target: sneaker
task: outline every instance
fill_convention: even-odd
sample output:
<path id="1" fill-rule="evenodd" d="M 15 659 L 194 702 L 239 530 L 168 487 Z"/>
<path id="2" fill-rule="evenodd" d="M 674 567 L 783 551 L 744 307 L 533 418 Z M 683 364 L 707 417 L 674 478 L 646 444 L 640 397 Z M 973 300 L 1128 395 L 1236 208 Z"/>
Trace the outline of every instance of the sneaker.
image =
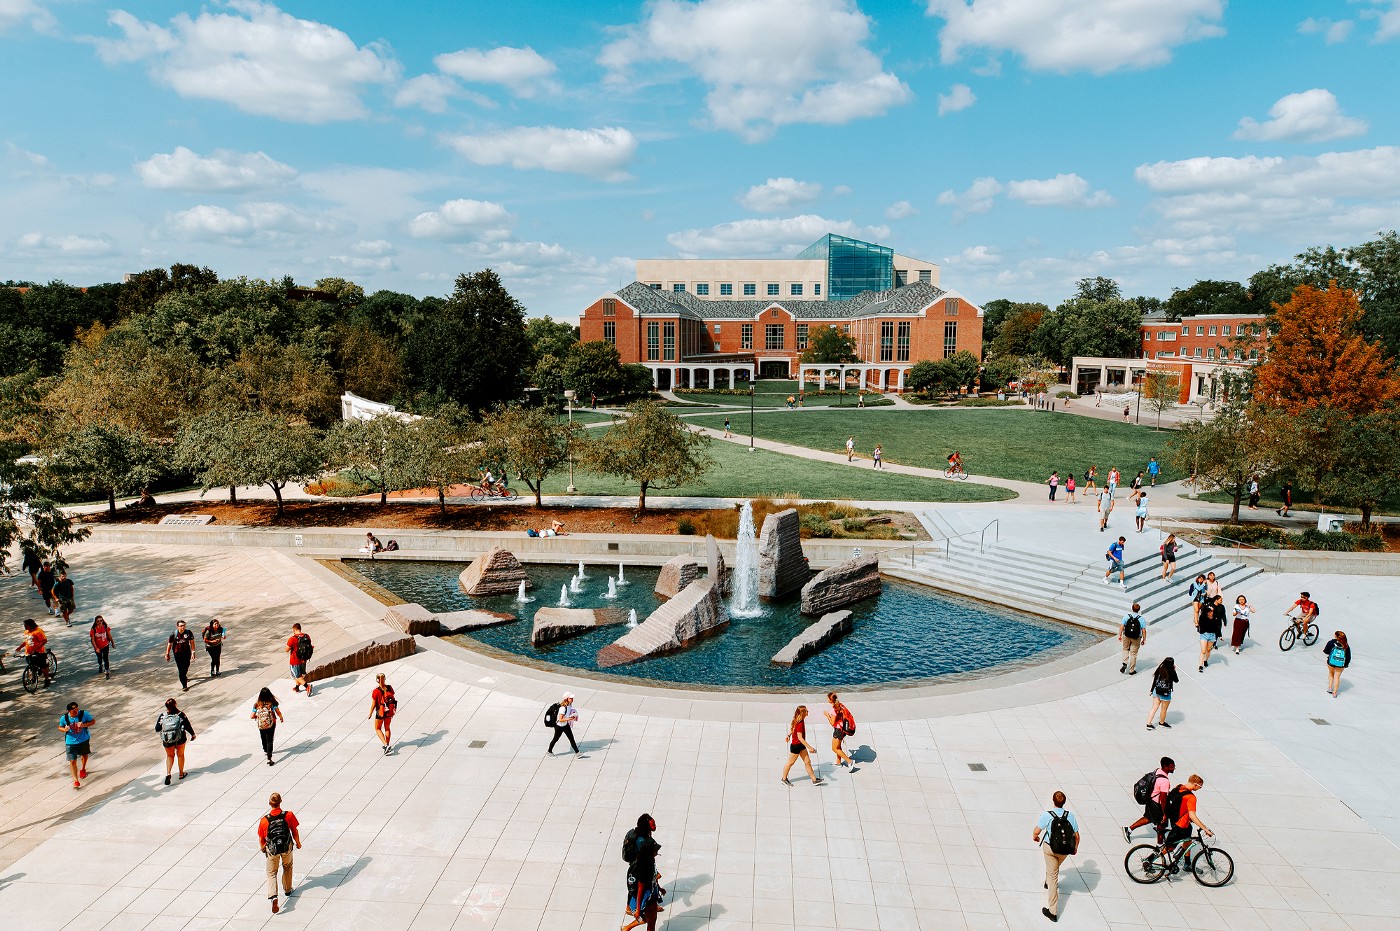
<path id="1" fill-rule="evenodd" d="M 1125 673 L 1127 668 L 1126 663 L 1124 663 L 1120 665 L 1120 674 Z"/>
<path id="2" fill-rule="evenodd" d="M 1124 582 L 1120 580 L 1119 584 L 1120 588 L 1121 589 L 1126 590 L 1126 587 Z"/>
<path id="3" fill-rule="evenodd" d="M 1103 583 L 1106 585 L 1110 584 L 1110 581 L 1108 576 L 1106 575 L 1103 579 Z"/>
<path id="4" fill-rule="evenodd" d="M 1052 922 L 1057 922 L 1058 918 L 1057 914 L 1050 911 L 1047 907 L 1042 907 L 1042 914 Z"/>
<path id="5" fill-rule="evenodd" d="M 1149 723 L 1146 725 L 1146 729 L 1150 730 L 1155 729 L 1155 725 Z"/>
<path id="6" fill-rule="evenodd" d="M 297 686 L 294 686 L 294 691 L 295 693 L 299 693 L 301 691 L 301 687 L 299 685 L 295 685 Z"/>
<path id="7" fill-rule="evenodd" d="M 110 679 L 110 672 L 106 672 L 104 678 L 106 679 Z"/>
<path id="8" fill-rule="evenodd" d="M 171 778 L 168 773 L 164 778 L 164 785 L 169 786 L 171 783 Z"/>
<path id="9" fill-rule="evenodd" d="M 1204 665 L 1199 665 L 1198 668 L 1198 673 L 1202 673 L 1204 669 Z"/>
<path id="10" fill-rule="evenodd" d="M 79 775 L 79 779 L 83 779 L 87 778 L 87 772 L 85 767 L 80 770 Z"/>
<path id="11" fill-rule="evenodd" d="M 819 786 L 823 784 L 823 780 L 821 778 L 817 778 L 812 781 L 812 786 Z"/>
<path id="12" fill-rule="evenodd" d="M 1203 668 L 1206 667 L 1208 667 L 1209 663 L 1208 660 L 1202 664 Z"/>
<path id="13" fill-rule="evenodd" d="M 788 787 L 792 787 L 792 784 L 789 779 L 785 778 L 781 778 L 781 782 Z"/>
<path id="14" fill-rule="evenodd" d="M 312 694 L 312 687 L 309 682 L 306 687 L 306 693 L 309 698 Z"/>
<path id="15" fill-rule="evenodd" d="M 1131 830 L 1125 826 L 1122 828 L 1125 839 L 1125 841 L 1131 844 Z"/>
<path id="16" fill-rule="evenodd" d="M 273 759 L 269 757 L 267 761 L 267 765 L 271 767 L 271 766 L 275 765 Z"/>
<path id="17" fill-rule="evenodd" d="M 386 744 L 383 748 L 384 755 L 389 755 L 391 751 L 391 746 Z"/>
<path id="18" fill-rule="evenodd" d="M 1165 721 L 1159 722 L 1160 726 L 1166 728 L 1170 729 L 1172 726 Z"/>
<path id="19" fill-rule="evenodd" d="M 849 766 L 849 772 L 853 774 L 859 772 L 859 768 L 852 762 Z"/>
<path id="20" fill-rule="evenodd" d="M 78 790 L 81 786 L 80 782 L 76 779 L 73 783 L 73 788 Z"/>
<path id="21" fill-rule="evenodd" d="M 1138 671 L 1134 668 L 1134 669 L 1130 670 L 1129 675 L 1136 675 Z"/>

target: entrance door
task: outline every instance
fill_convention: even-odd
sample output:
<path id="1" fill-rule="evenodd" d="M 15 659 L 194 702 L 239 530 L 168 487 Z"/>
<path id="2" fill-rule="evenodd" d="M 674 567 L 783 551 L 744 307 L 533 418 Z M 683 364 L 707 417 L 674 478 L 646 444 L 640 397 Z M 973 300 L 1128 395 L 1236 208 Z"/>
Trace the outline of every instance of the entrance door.
<path id="1" fill-rule="evenodd" d="M 790 367 L 788 362 L 784 360 L 776 361 L 761 361 L 759 364 L 759 377 L 770 379 L 788 379 L 790 376 Z"/>

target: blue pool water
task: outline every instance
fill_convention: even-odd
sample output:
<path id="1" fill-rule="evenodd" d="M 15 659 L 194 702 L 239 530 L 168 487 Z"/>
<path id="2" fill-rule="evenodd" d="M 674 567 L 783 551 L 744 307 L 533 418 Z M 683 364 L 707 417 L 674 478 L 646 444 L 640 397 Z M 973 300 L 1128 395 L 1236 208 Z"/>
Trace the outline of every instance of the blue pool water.
<path id="1" fill-rule="evenodd" d="M 354 559 L 350 566 L 400 597 L 438 611 L 480 608 L 517 614 L 520 621 L 452 638 L 469 648 L 509 654 L 564 671 L 682 686 L 768 690 L 860 687 L 983 675 L 1073 652 L 1097 641 L 1097 636 L 1085 630 L 886 578 L 881 596 L 852 605 L 856 627 L 850 635 L 805 662 L 789 669 L 770 665 L 771 657 L 815 619 L 800 615 L 797 597 L 766 605 L 763 617 L 733 619 L 726 629 L 681 652 L 599 672 L 594 658 L 600 649 L 626 632 L 625 626 L 608 627 L 538 649 L 529 644 L 531 625 L 537 608 L 558 605 L 560 588 L 576 574 L 576 565 L 527 564 L 534 586 L 528 594 L 535 601 L 519 605 L 514 595 L 472 599 L 461 591 L 457 579 L 465 563 Z M 582 593 L 570 596 L 571 606 L 635 608 L 640 622 L 663 601 L 652 593 L 658 569 L 628 566 L 616 600 L 605 599 L 608 575 L 616 576 L 618 565 L 588 565 Z"/>

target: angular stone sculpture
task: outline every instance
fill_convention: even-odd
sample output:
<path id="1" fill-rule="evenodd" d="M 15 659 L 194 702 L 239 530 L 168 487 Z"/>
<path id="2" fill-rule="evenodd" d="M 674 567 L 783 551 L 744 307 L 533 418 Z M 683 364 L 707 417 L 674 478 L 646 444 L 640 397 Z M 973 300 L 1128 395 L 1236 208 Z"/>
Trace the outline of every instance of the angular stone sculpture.
<path id="1" fill-rule="evenodd" d="M 882 588 L 877 555 L 870 555 L 852 559 L 819 572 L 801 589 L 801 613 L 816 616 L 879 594 Z"/>
<path id="2" fill-rule="evenodd" d="M 437 619 L 440 626 L 439 635 L 444 636 L 517 621 L 518 617 L 512 614 L 480 609 L 465 610 L 438 614 Z"/>
<path id="3" fill-rule="evenodd" d="M 791 508 L 766 516 L 758 540 L 759 572 L 759 596 L 763 598 L 776 598 L 798 589 L 807 582 L 810 573 L 802 550 L 799 514 Z"/>
<path id="4" fill-rule="evenodd" d="M 596 660 L 599 667 L 607 668 L 682 649 L 705 635 L 716 632 L 728 623 L 729 617 L 716 585 L 709 579 L 698 579 L 651 614 L 645 621 L 599 652 Z"/>
<path id="5" fill-rule="evenodd" d="M 688 555 L 678 555 L 667 561 L 661 568 L 654 590 L 656 595 L 666 598 L 673 598 L 700 575 L 700 567 L 696 560 Z"/>
<path id="6" fill-rule="evenodd" d="M 493 547 L 477 558 L 459 577 L 459 584 L 465 593 L 471 596 L 487 596 L 513 593 L 517 591 L 521 581 L 525 581 L 527 590 L 533 587 L 523 567 L 513 553 L 500 547 Z"/>
<path id="7" fill-rule="evenodd" d="M 771 659 L 773 665 L 790 667 L 814 655 L 852 631 L 854 624 L 852 613 L 846 609 L 826 614 L 795 637 Z"/>
<path id="8" fill-rule="evenodd" d="M 613 608 L 597 609 L 583 609 L 552 607 L 545 607 L 537 611 L 534 620 L 531 637 L 532 646 L 539 646 L 585 633 L 598 627 L 626 623 L 627 615 L 622 609 Z"/>
<path id="9" fill-rule="evenodd" d="M 731 592 L 731 571 L 727 566 L 723 555 L 713 535 L 707 534 L 706 539 L 707 569 L 708 577 L 717 582 L 722 596 L 728 596 Z"/>
<path id="10" fill-rule="evenodd" d="M 404 633 L 411 635 L 438 636 L 440 630 L 439 620 L 435 614 L 420 604 L 414 603 L 406 603 L 389 607 L 383 619 L 385 623 Z"/>
<path id="11" fill-rule="evenodd" d="M 307 671 L 306 681 L 317 682 L 349 672 L 373 667 L 411 655 L 416 651 L 416 643 L 413 637 L 407 634 L 392 634 L 357 644 L 348 648 L 323 654 L 318 652 Z"/>

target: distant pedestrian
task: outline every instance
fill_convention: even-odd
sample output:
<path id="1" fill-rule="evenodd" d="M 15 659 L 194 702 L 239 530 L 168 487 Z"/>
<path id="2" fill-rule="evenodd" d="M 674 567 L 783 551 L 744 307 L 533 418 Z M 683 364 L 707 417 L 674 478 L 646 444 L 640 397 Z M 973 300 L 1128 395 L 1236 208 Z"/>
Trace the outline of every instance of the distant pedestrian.
<path id="1" fill-rule="evenodd" d="M 1145 644 L 1147 637 L 1146 626 L 1141 614 L 1141 605 L 1135 602 L 1120 623 L 1119 640 L 1122 646 L 1122 661 L 1119 672 L 1131 675 L 1136 675 L 1136 661 L 1140 647 Z"/>
<path id="2" fill-rule="evenodd" d="M 47 637 L 45 632 L 33 619 L 25 619 L 22 623 L 25 633 L 17 652 L 23 651 L 28 667 L 37 675 L 44 676 L 44 688 L 50 687 L 53 670 L 47 658 Z"/>
<path id="3" fill-rule="evenodd" d="M 1139 470 L 1130 484 L 1130 497 L 1135 499 L 1143 493 L 1144 477 L 1143 471 Z"/>
<path id="4" fill-rule="evenodd" d="M 1153 702 L 1146 724 L 1148 730 L 1154 729 L 1153 717 L 1158 717 L 1157 724 L 1170 729 L 1171 725 L 1166 721 L 1168 708 L 1171 702 L 1174 685 L 1179 680 L 1172 657 L 1168 656 L 1155 669 L 1150 689 Z"/>
<path id="5" fill-rule="evenodd" d="M 280 866 L 282 874 L 282 892 L 289 898 L 293 891 L 293 846 L 300 850 L 302 845 L 299 836 L 299 822 L 294 814 L 281 808 L 282 800 L 280 793 L 273 792 L 269 798 L 270 811 L 259 822 L 257 832 L 260 848 L 266 859 L 266 873 L 268 894 L 272 913 L 277 914 L 279 909 L 277 875 Z"/>
<path id="6" fill-rule="evenodd" d="M 724 438 L 731 438 L 733 435 L 731 429 L 731 423 L 730 419 L 726 417 L 724 424 Z"/>
<path id="7" fill-rule="evenodd" d="M 226 632 L 217 618 L 212 618 L 202 633 L 202 639 L 209 657 L 211 677 L 218 677 L 220 673 L 221 650 L 226 637 Z"/>
<path id="8" fill-rule="evenodd" d="M 1256 475 L 1251 477 L 1248 487 L 1248 509 L 1257 511 L 1260 498 L 1260 492 L 1258 480 L 1258 476 Z"/>
<path id="9" fill-rule="evenodd" d="M 1053 922 L 1058 922 L 1058 883 L 1061 866 L 1066 858 L 1076 853 L 1080 842 L 1080 828 L 1076 816 L 1066 808 L 1066 794 L 1057 790 L 1052 797 L 1052 808 L 1041 814 L 1033 833 L 1033 841 L 1042 849 L 1044 861 L 1044 887 L 1047 892 L 1047 907 L 1042 908 L 1042 914 Z"/>
<path id="10" fill-rule="evenodd" d="M 1097 407 L 1101 406 L 1102 398 L 1102 391 L 1095 389 L 1095 406 Z"/>
<path id="11" fill-rule="evenodd" d="M 1076 500 L 1076 483 L 1074 475 L 1071 472 L 1067 477 L 1065 486 L 1067 495 L 1067 504 L 1074 504 Z"/>
<path id="12" fill-rule="evenodd" d="M 874 448 L 873 453 L 873 468 L 883 470 L 882 459 L 883 454 L 881 445 L 877 444 Z"/>
<path id="13" fill-rule="evenodd" d="M 1108 567 L 1104 576 L 1104 584 L 1110 584 L 1110 577 L 1115 571 L 1119 576 L 1119 586 L 1125 590 L 1125 574 L 1124 553 L 1126 541 L 1125 537 L 1120 536 L 1108 549 L 1105 554 L 1108 561 Z"/>
<path id="14" fill-rule="evenodd" d="M 1276 510 L 1280 516 L 1289 516 L 1292 502 L 1292 490 L 1290 482 L 1285 481 L 1282 486 L 1280 491 L 1282 502 L 1282 507 Z"/>
<path id="15" fill-rule="evenodd" d="M 1217 594 L 1201 610 L 1198 623 L 1198 628 L 1201 645 L 1198 672 L 1202 672 L 1209 664 L 1209 658 L 1215 646 L 1222 636 L 1226 615 L 1222 596 Z"/>
<path id="16" fill-rule="evenodd" d="M 1171 775 L 1175 770 L 1175 764 L 1171 757 L 1161 757 L 1159 768 L 1151 774 L 1152 779 L 1146 799 L 1142 816 L 1133 823 L 1123 828 L 1125 840 L 1131 844 L 1133 831 L 1140 827 L 1150 825 L 1155 829 L 1159 846 L 1165 841 L 1165 821 L 1164 806 L 1166 797 L 1171 788 Z"/>
<path id="17" fill-rule="evenodd" d="M 1049 493 L 1049 501 L 1053 503 L 1056 499 L 1056 494 L 1059 483 L 1058 471 L 1053 471 L 1047 482 Z"/>
<path id="18" fill-rule="evenodd" d="M 278 701 L 270 688 L 263 687 L 257 697 L 250 716 L 256 723 L 259 730 L 262 748 L 269 766 L 274 765 L 273 752 L 276 726 L 278 722 L 285 722 Z"/>
<path id="19" fill-rule="evenodd" d="M 306 680 L 307 671 L 306 667 L 314 651 L 311 639 L 302 629 L 300 623 L 293 623 L 291 634 L 285 644 L 284 649 L 289 658 L 290 674 L 295 683 L 294 692 L 300 692 L 304 686 L 308 698 L 312 693 L 312 685 Z"/>
<path id="20" fill-rule="evenodd" d="M 60 570 L 53 588 L 53 595 L 56 613 L 62 616 L 67 626 L 71 626 L 71 615 L 75 608 L 75 599 L 74 584 L 67 574 L 65 570 Z"/>
<path id="21" fill-rule="evenodd" d="M 1140 492 L 1137 497 L 1137 502 L 1135 512 L 1136 531 L 1142 534 L 1145 530 L 1148 512 L 1147 496 L 1145 492 Z"/>
<path id="22" fill-rule="evenodd" d="M 553 755 L 554 748 L 561 736 L 567 738 L 574 754 L 579 755 L 580 751 L 574 736 L 572 727 L 578 720 L 578 710 L 574 707 L 575 697 L 572 692 L 565 692 L 559 701 L 546 710 L 545 724 L 553 729 L 553 736 L 547 748 L 547 755 Z"/>
<path id="23" fill-rule="evenodd" d="M 1345 633 L 1341 631 L 1334 631 L 1334 637 L 1324 646 L 1328 675 L 1328 692 L 1335 698 L 1339 696 L 1341 675 L 1344 669 L 1349 667 L 1352 657 L 1352 652 Z"/>
<path id="24" fill-rule="evenodd" d="M 1147 472 L 1150 479 L 1150 485 L 1154 488 L 1160 471 L 1160 465 L 1154 456 L 1149 461 L 1147 468 Z"/>
<path id="25" fill-rule="evenodd" d="M 1108 489 L 1111 497 L 1115 497 L 1117 488 L 1121 481 L 1121 471 L 1115 466 L 1108 472 Z"/>
<path id="26" fill-rule="evenodd" d="M 1158 548 L 1161 555 L 1161 579 L 1168 581 L 1172 579 L 1176 567 L 1178 542 L 1173 532 L 1166 539 Z"/>
<path id="27" fill-rule="evenodd" d="M 89 636 L 98 664 L 98 671 L 104 673 L 105 678 L 110 679 L 110 664 L 109 657 L 110 649 L 114 644 L 114 638 L 110 627 L 102 615 L 96 615 L 89 631 Z"/>
<path id="28" fill-rule="evenodd" d="M 1193 612 L 1193 626 L 1199 631 L 1200 616 L 1203 606 L 1209 603 L 1209 599 L 1207 595 L 1207 580 L 1204 574 L 1199 573 L 1196 577 L 1188 586 L 1188 597 L 1190 598 Z"/>
<path id="29" fill-rule="evenodd" d="M 820 785 L 822 781 L 816 776 L 810 756 L 817 751 L 806 739 L 805 722 L 808 712 L 806 705 L 799 705 L 796 709 L 788 731 L 789 758 L 782 772 L 781 781 L 786 785 L 791 786 L 788 776 L 794 763 L 801 758 L 813 785 Z"/>
<path id="30" fill-rule="evenodd" d="M 852 773 L 857 772 L 854 760 L 843 748 L 843 739 L 855 733 L 855 722 L 848 708 L 840 702 L 836 692 L 829 692 L 826 696 L 832 708 L 826 712 L 826 716 L 833 729 L 832 749 L 837 761 L 838 766 L 849 766 Z"/>
<path id="31" fill-rule="evenodd" d="M 1245 637 L 1249 630 L 1251 617 L 1254 610 L 1244 595 L 1239 595 L 1232 609 L 1233 617 L 1231 639 L 1230 644 L 1236 654 L 1240 653 Z"/>
<path id="32" fill-rule="evenodd" d="M 590 394 L 590 398 L 591 408 L 595 410 L 597 409 L 597 397 L 596 392 Z"/>
<path id="33" fill-rule="evenodd" d="M 865 392 L 861 390 L 858 394 L 858 408 L 863 408 L 866 406 L 865 399 Z"/>
<path id="34" fill-rule="evenodd" d="M 1214 571 L 1211 571 L 1206 574 L 1206 593 L 1208 602 L 1212 601 L 1218 596 L 1222 596 L 1222 589 Z"/>
<path id="35" fill-rule="evenodd" d="M 1085 486 L 1087 491 L 1091 491 L 1096 490 L 1097 486 L 1096 484 L 1097 480 L 1098 472 L 1096 465 L 1091 465 L 1085 473 Z"/>
<path id="36" fill-rule="evenodd" d="M 1125 404 L 1123 408 L 1123 418 L 1125 423 L 1130 422 L 1130 406 Z"/>
<path id="37" fill-rule="evenodd" d="M 155 724 L 155 730 L 159 734 L 166 756 L 166 772 L 164 784 L 170 786 L 172 765 L 178 761 L 180 780 L 186 777 L 185 756 L 186 742 L 196 740 L 196 735 L 191 723 L 185 713 L 179 709 L 175 698 L 170 698 L 165 701 L 165 711 L 158 715 Z"/>
<path id="38" fill-rule="evenodd" d="M 655 931 L 657 913 L 664 910 L 660 904 L 667 891 L 660 885 L 660 874 L 656 867 L 656 858 L 661 848 L 654 838 L 656 824 L 649 814 L 642 814 L 624 839 L 624 858 L 629 865 L 626 876 L 627 890 L 625 912 L 631 919 L 621 931 L 631 931 L 645 923 L 648 931 Z"/>
<path id="39" fill-rule="evenodd" d="M 52 615 L 56 614 L 53 591 L 56 580 L 56 574 L 50 562 L 44 559 L 35 578 L 36 584 L 43 600 L 48 614 Z"/>
<path id="40" fill-rule="evenodd" d="M 786 399 L 786 405 L 789 410 L 795 409 L 795 398 L 793 395 L 789 395 Z"/>
<path id="41" fill-rule="evenodd" d="M 176 630 L 168 639 L 165 655 L 165 661 L 169 662 L 173 657 L 177 667 L 179 681 L 183 691 L 188 691 L 189 668 L 191 664 L 194 648 L 194 634 L 188 630 L 185 620 L 177 621 Z"/>
<path id="42" fill-rule="evenodd" d="M 372 705 L 369 716 L 375 721 L 374 727 L 376 734 L 379 738 L 385 755 L 392 753 L 392 721 L 397 709 L 397 702 L 395 692 L 392 686 L 387 684 L 385 674 L 379 672 L 376 676 L 377 687 L 372 692 Z"/>
<path id="43" fill-rule="evenodd" d="M 69 702 L 64 715 L 60 717 L 58 728 L 65 736 L 65 753 L 73 779 L 73 789 L 81 788 L 81 780 L 87 777 L 87 764 L 90 753 L 90 727 L 96 720 L 87 710 L 82 710 L 77 702 Z"/>
<path id="44" fill-rule="evenodd" d="M 1098 503 L 1096 509 L 1100 516 L 1100 531 L 1104 532 L 1108 525 L 1110 516 L 1115 505 L 1111 488 L 1106 486 L 1098 493 Z"/>
<path id="45" fill-rule="evenodd" d="M 31 587 L 38 588 L 37 574 L 43 568 L 43 562 L 36 551 L 22 543 L 22 568 L 31 577 Z"/>
<path id="46" fill-rule="evenodd" d="M 848 437 L 845 445 L 848 462 L 853 461 L 855 450 L 855 440 L 853 435 Z"/>

